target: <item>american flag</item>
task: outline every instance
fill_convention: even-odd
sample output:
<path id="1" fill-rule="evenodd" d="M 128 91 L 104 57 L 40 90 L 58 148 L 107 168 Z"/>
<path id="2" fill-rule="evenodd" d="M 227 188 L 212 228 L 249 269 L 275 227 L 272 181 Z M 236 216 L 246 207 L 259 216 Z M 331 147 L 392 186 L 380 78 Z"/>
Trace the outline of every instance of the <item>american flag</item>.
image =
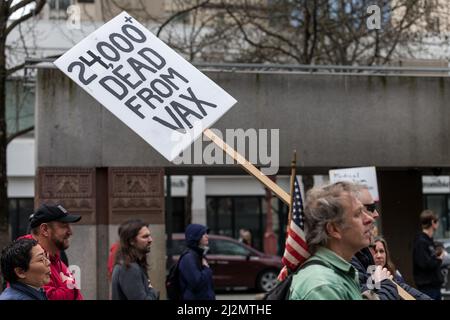
<path id="1" fill-rule="evenodd" d="M 303 205 L 300 188 L 297 178 L 295 176 L 294 185 L 294 195 L 292 211 L 292 218 L 288 230 L 284 254 L 282 260 L 284 266 L 278 277 L 280 281 L 284 280 L 288 274 L 288 271 L 295 271 L 310 255 L 306 241 L 304 230 L 304 216 Z"/>

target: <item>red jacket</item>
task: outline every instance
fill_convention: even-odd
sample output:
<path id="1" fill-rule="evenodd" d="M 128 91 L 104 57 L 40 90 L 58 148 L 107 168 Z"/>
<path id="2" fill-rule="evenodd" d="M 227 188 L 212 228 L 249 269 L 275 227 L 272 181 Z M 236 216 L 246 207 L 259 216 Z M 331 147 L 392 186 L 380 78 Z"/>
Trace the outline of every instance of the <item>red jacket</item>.
<path id="1" fill-rule="evenodd" d="M 61 260 L 59 254 L 53 255 L 55 256 L 50 255 L 50 265 L 51 271 L 50 282 L 43 287 L 49 300 L 83 300 L 83 297 L 79 289 L 75 288 L 74 289 L 75 281 L 73 280 L 73 276 L 69 271 L 67 267 Z M 33 239 L 33 235 L 29 234 L 18 238 L 19 239 Z M 61 277 L 61 273 L 70 278 L 63 282 Z"/>
<path id="2" fill-rule="evenodd" d="M 107 266 L 108 268 L 108 278 L 110 282 L 112 278 L 112 274 L 115 263 L 115 259 L 117 254 L 117 252 L 120 246 L 119 242 L 116 242 L 111 245 L 109 254 Z"/>

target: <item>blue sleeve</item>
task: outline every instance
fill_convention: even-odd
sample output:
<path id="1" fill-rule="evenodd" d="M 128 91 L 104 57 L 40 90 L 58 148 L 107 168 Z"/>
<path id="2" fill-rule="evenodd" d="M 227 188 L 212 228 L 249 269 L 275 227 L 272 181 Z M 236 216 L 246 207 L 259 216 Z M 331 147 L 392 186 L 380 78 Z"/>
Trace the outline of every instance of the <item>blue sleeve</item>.
<path id="1" fill-rule="evenodd" d="M 398 285 L 411 295 L 417 300 L 432 300 L 429 296 L 416 289 L 415 288 L 408 285 L 401 276 L 397 269 L 398 275 L 397 273 L 394 279 Z"/>
<path id="2" fill-rule="evenodd" d="M 180 261 L 179 271 L 182 278 L 185 282 L 188 288 L 195 292 L 201 290 L 206 284 L 207 286 L 208 281 L 212 276 L 212 271 L 210 268 L 200 265 L 196 258 L 193 254 L 187 253 L 189 254 L 184 255 Z"/>

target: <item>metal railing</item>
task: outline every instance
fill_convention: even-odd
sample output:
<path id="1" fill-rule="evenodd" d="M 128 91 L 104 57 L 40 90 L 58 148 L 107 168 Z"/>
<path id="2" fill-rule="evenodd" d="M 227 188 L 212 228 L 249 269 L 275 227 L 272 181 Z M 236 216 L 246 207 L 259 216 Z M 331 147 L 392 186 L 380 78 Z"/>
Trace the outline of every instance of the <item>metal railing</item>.
<path id="1" fill-rule="evenodd" d="M 258 72 L 285 72 L 312 73 L 310 74 L 319 73 L 360 74 L 379 74 L 390 75 L 394 74 L 413 75 L 428 75 L 445 76 L 450 74 L 450 68 L 446 67 L 404 67 L 382 66 L 355 66 L 333 65 L 313 65 L 291 64 L 261 64 L 239 63 L 195 63 L 194 61 L 193 65 L 202 70 L 207 71 L 224 71 L 235 72 L 239 71 Z M 55 58 L 32 59 L 26 59 L 27 68 L 51 68 Z"/>
<path id="2" fill-rule="evenodd" d="M 450 72 L 450 68 L 446 67 L 403 67 L 381 66 L 354 66 L 332 65 L 313 65 L 291 64 L 257 64 L 235 63 L 222 63 L 218 64 L 214 63 L 195 63 L 193 64 L 201 69 L 216 70 L 239 71 L 260 71 L 272 72 L 270 71 L 291 72 L 318 73 L 353 73 L 380 74 L 425 74 L 448 75 Z"/>

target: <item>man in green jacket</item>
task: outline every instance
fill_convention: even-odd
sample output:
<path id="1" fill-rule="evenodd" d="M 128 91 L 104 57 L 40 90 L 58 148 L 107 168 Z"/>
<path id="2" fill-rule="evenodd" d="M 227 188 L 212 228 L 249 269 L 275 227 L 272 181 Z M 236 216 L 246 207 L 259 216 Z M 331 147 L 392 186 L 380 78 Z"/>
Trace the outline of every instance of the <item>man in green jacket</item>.
<path id="1" fill-rule="evenodd" d="M 358 278 L 358 274 L 356 270 L 350 263 L 352 256 L 362 248 L 369 246 L 370 242 L 373 220 L 357 197 L 358 186 L 349 182 L 339 182 L 334 184 L 314 189 L 308 192 L 305 208 L 305 225 L 306 241 L 312 256 L 306 261 L 320 261 L 301 268 L 293 278 L 290 290 L 289 300 L 362 300 Z"/>

